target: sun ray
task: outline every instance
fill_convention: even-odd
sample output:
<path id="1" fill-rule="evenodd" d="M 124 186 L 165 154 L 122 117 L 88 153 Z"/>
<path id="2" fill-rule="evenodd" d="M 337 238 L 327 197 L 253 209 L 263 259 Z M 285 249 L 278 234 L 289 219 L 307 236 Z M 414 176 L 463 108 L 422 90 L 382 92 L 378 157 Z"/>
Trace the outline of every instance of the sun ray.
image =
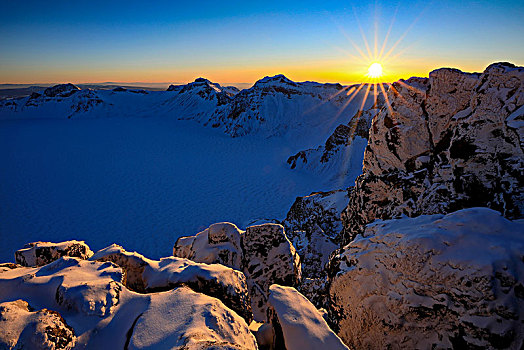
<path id="1" fill-rule="evenodd" d="M 383 60 L 387 59 L 387 58 L 393 51 L 402 41 L 407 35 L 415 25 L 422 16 L 425 10 L 425 8 L 414 20 L 407 29 L 401 36 L 387 52 L 384 56 L 383 59 Z"/>
<path id="2" fill-rule="evenodd" d="M 399 4 L 397 4 L 397 6 L 393 15 L 387 32 L 385 37 L 380 51 L 378 55 L 378 59 L 382 61 L 384 61 L 382 58 L 382 56 L 386 47 L 388 41 L 394 22 L 395 22 L 397 13 L 399 8 Z"/>
<path id="3" fill-rule="evenodd" d="M 368 43 L 367 38 L 360 23 L 359 17 L 358 17 L 354 6 L 353 5 L 353 10 L 356 20 L 357 24 L 361 34 L 363 40 L 365 45 L 368 56 L 370 59 L 370 61 L 373 57 Z"/>
<path id="4" fill-rule="evenodd" d="M 368 61 L 363 58 L 356 56 L 341 48 L 337 47 L 332 47 L 336 50 L 344 54 L 350 58 L 357 61 L 362 64 L 366 64 Z"/>

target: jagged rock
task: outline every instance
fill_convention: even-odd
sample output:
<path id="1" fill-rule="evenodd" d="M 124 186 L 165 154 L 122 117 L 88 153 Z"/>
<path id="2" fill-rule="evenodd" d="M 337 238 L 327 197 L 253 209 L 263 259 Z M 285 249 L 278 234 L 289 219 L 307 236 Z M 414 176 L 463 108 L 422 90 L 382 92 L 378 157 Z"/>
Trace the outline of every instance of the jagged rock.
<path id="1" fill-rule="evenodd" d="M 58 312 L 45 309 L 34 311 L 30 308 L 27 302 L 22 300 L 17 300 L 13 301 L 0 303 L 0 349 L 47 349 L 51 350 L 60 349 L 71 349 L 75 346 L 76 338 L 73 329 L 69 326 Z"/>
<path id="2" fill-rule="evenodd" d="M 300 258 L 285 233 L 282 225 L 270 223 L 248 227 L 245 232 L 238 229 L 235 225 L 228 223 L 213 224 L 207 229 L 194 236 L 180 238 L 176 243 L 172 253 L 177 256 L 189 258 L 197 262 L 214 263 L 223 263 L 243 272 L 247 279 L 254 318 L 260 321 L 265 319 L 265 314 L 267 295 L 270 285 L 276 283 L 293 286 L 297 285 L 301 277 Z"/>
<path id="3" fill-rule="evenodd" d="M 219 300 L 193 291 L 185 286 L 163 293 L 152 294 L 149 307 L 136 319 L 126 346 L 127 349 L 186 349 L 190 350 L 217 349 L 223 350 L 230 349 L 246 350 L 257 349 L 256 340 L 249 330 L 248 326 L 244 320 L 235 313 L 223 305 Z"/>
<path id="4" fill-rule="evenodd" d="M 114 244 L 97 252 L 91 259 L 98 261 L 110 261 L 120 266 L 124 270 L 125 276 L 123 284 L 130 289 L 142 293 L 149 293 L 169 290 L 181 285 L 185 285 L 197 291 L 219 299 L 249 322 L 252 320 L 252 316 L 247 282 L 246 278 L 242 272 L 217 264 L 207 264 L 197 263 L 187 259 L 173 257 L 163 258 L 159 261 L 152 260 L 134 252 L 128 252 L 118 245 Z"/>
<path id="5" fill-rule="evenodd" d="M 70 83 L 66 84 L 59 84 L 48 88 L 44 90 L 44 95 L 48 97 L 67 97 L 80 90 L 78 87 Z"/>
<path id="6" fill-rule="evenodd" d="M 350 346 L 358 349 L 363 348 L 503 348 L 521 349 L 524 344 L 524 229 L 524 220 L 510 221 L 504 218 L 497 212 L 487 208 L 474 208 L 461 210 L 447 215 L 424 215 L 418 217 L 376 222 L 367 226 L 365 232 L 344 248 L 332 261 L 330 294 L 331 304 L 330 315 L 335 322 L 338 335 Z"/>
<path id="7" fill-rule="evenodd" d="M 88 261 L 73 257 L 64 256 L 57 260 L 44 266 L 34 268 L 24 267 L 0 271 L 0 300 L 9 299 L 10 293 L 16 290 L 16 295 L 20 298 L 28 300 L 32 295 L 41 293 L 42 304 L 49 308 L 59 306 L 66 310 L 72 310 L 87 315 L 103 317 L 111 314 L 118 303 L 120 298 L 122 274 L 121 269 L 114 264 Z"/>
<path id="8" fill-rule="evenodd" d="M 295 249 L 285 234 L 283 226 L 276 224 L 265 224 L 247 227 L 245 234 L 242 237 L 242 244 L 244 255 L 244 272 L 247 277 L 252 303 L 254 318 L 259 320 L 264 319 L 265 315 L 267 298 L 270 285 L 275 284 L 280 284 L 290 286 L 295 286 L 299 284 L 301 277 L 301 271 L 300 258 Z"/>
<path id="9" fill-rule="evenodd" d="M 282 223 L 290 240 L 301 258 L 302 276 L 301 284 L 296 288 L 318 307 L 326 307 L 327 303 L 326 278 L 326 272 L 324 268 L 332 252 L 338 248 L 338 242 L 342 229 L 342 224 L 340 216 L 348 201 L 348 191 L 342 190 L 337 190 L 329 192 L 319 192 L 303 197 L 298 197 L 290 209 L 285 219 Z"/>
<path id="10" fill-rule="evenodd" d="M 357 234 L 363 232 L 365 225 L 376 219 L 388 219 L 402 215 L 415 216 L 424 214 L 445 213 L 464 208 L 476 206 L 485 206 L 501 211 L 507 218 L 521 218 L 524 214 L 524 161 L 523 145 L 524 123 L 520 122 L 524 113 L 524 68 L 505 63 L 498 63 L 490 66 L 481 74 L 467 74 L 454 69 L 440 69 L 430 73 L 429 79 L 414 78 L 392 84 L 387 94 L 389 103 L 373 120 L 368 146 L 365 151 L 363 174 L 358 178 L 347 209 L 343 212 L 344 228 L 344 243 L 348 242 Z"/>
<path id="11" fill-rule="evenodd" d="M 83 259 L 87 259 L 94 254 L 93 253 L 84 241 L 77 241 L 74 240 L 57 243 L 47 242 L 34 242 L 26 244 L 23 248 L 15 252 L 15 259 L 17 263 L 23 266 L 42 266 L 58 259 L 63 256 L 77 257 Z"/>
<path id="12" fill-rule="evenodd" d="M 217 223 L 210 226 L 210 227 L 194 236 L 180 237 L 176 242 L 173 249 L 173 255 L 178 257 L 190 259 L 197 262 L 206 263 L 218 263 L 238 270 L 242 270 L 242 259 L 243 255 L 241 245 L 241 236 L 243 232 L 236 227 L 236 225 L 229 223 Z"/>
<path id="13" fill-rule="evenodd" d="M 275 284 L 270 287 L 270 292 L 268 300 L 268 322 L 272 325 L 274 329 L 275 338 L 273 343 L 275 348 L 280 349 L 294 350 L 339 349 L 348 349 L 337 335 L 331 330 L 319 311 L 302 295 L 295 288 L 280 286 Z"/>

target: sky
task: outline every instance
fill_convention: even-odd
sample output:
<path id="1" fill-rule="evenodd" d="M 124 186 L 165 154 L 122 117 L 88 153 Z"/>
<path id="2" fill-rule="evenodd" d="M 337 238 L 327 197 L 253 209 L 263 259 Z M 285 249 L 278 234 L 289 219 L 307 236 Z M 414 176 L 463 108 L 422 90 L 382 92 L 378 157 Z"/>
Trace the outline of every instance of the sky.
<path id="1" fill-rule="evenodd" d="M 312 80 L 322 82 L 359 83 L 368 79 L 365 75 L 370 64 L 376 61 L 382 64 L 384 72 L 383 81 L 392 81 L 413 76 L 427 76 L 431 70 L 442 67 L 454 67 L 466 71 L 481 71 L 492 62 L 507 61 L 524 66 L 524 1 L 378 1 L 312 1 L 306 0 L 282 1 L 106 1 L 30 1 L 3 1 L 0 13 L 0 83 L 52 83 L 66 82 L 83 83 L 106 82 L 162 82 L 185 83 L 202 76 L 219 83 L 252 83 L 267 75 L 283 74 L 296 81 Z M 379 56 L 386 35 L 388 40 L 383 51 Z"/>

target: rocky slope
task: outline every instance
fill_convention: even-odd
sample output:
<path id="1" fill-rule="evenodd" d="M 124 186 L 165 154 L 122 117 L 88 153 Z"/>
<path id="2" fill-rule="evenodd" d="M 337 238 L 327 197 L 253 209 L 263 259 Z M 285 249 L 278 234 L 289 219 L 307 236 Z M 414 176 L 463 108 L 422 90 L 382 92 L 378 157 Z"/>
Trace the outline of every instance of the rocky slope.
<path id="1" fill-rule="evenodd" d="M 502 212 L 507 218 L 521 218 L 524 214 L 524 156 L 523 151 L 524 121 L 524 68 L 505 63 L 498 63 L 490 66 L 481 74 L 471 74 L 446 68 L 431 72 L 428 79 L 416 78 L 394 83 L 387 92 L 387 106 L 373 119 L 368 146 L 365 151 L 363 173 L 357 180 L 347 208 L 344 213 L 345 244 L 365 229 L 365 225 L 376 219 L 388 219 L 402 215 L 415 216 L 423 214 L 445 213 L 472 206 L 486 206 Z"/>

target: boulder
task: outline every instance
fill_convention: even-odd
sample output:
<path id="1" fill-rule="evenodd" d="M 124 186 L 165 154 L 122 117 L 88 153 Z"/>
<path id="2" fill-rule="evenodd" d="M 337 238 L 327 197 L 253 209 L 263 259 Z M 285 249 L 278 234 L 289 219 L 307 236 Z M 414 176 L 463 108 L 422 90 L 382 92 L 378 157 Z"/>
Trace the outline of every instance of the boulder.
<path id="1" fill-rule="evenodd" d="M 97 252 L 91 259 L 98 261 L 110 261 L 120 266 L 124 271 L 124 276 L 123 284 L 130 289 L 142 293 L 150 293 L 169 290 L 182 285 L 186 285 L 196 291 L 218 298 L 249 322 L 252 320 L 251 306 L 246 278 L 242 272 L 217 264 L 209 264 L 199 263 L 186 259 L 174 257 L 163 258 L 159 261 L 149 259 L 135 252 L 128 252 L 118 245 L 114 244 Z"/>
<path id="2" fill-rule="evenodd" d="M 278 349 L 297 350 L 314 350 L 318 349 L 343 350 L 348 348 L 334 332 L 330 328 L 322 316 L 321 312 L 294 288 L 290 287 L 280 286 L 275 284 L 270 287 L 270 292 L 268 300 L 268 321 L 273 327 L 275 336 L 274 347 Z"/>
<path id="3" fill-rule="evenodd" d="M 26 244 L 23 248 L 15 252 L 15 259 L 18 264 L 31 267 L 38 266 L 42 266 L 52 262 L 64 256 L 77 257 L 81 259 L 87 259 L 94 254 L 93 253 L 84 241 L 79 241 L 74 240 L 57 243 L 47 242 L 34 242 Z"/>
<path id="4" fill-rule="evenodd" d="M 178 257 L 190 259 L 202 263 L 218 263 L 238 270 L 242 270 L 242 260 L 243 256 L 241 244 L 241 236 L 243 231 L 239 230 L 236 225 L 225 222 L 223 223 L 217 223 L 212 225 L 208 228 L 194 236 L 182 237 L 177 240 L 173 249 L 173 255 Z"/>
<path id="5" fill-rule="evenodd" d="M 367 226 L 365 232 L 345 247 L 331 262 L 330 299 L 330 317 L 338 334 L 346 344 L 357 349 L 366 348 L 497 348 L 521 349 L 524 345 L 524 235 L 524 220 L 510 221 L 497 212 L 487 208 L 470 208 L 444 215 L 423 215 L 418 217 L 376 222 Z"/>
<path id="6" fill-rule="evenodd" d="M 76 338 L 73 329 L 69 326 L 58 312 L 45 309 L 34 311 L 30 308 L 27 302 L 19 299 L 18 300 L 0 303 L 0 349 L 47 349 L 51 350 L 60 349 L 71 349 L 75 346 Z"/>

